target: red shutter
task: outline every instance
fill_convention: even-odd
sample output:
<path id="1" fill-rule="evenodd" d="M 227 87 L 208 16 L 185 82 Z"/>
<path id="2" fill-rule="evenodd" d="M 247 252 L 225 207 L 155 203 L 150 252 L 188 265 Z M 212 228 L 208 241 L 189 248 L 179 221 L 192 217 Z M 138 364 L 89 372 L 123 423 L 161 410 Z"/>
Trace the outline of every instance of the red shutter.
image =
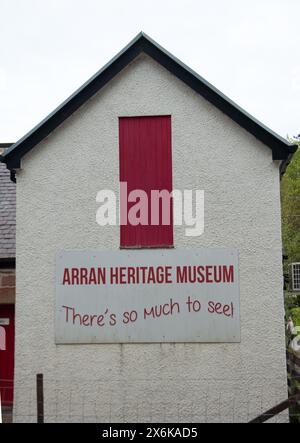
<path id="1" fill-rule="evenodd" d="M 158 225 L 151 225 L 151 191 L 156 190 L 160 191 L 165 190 L 172 192 L 172 159 L 171 136 L 171 116 L 154 117 L 140 117 L 120 118 L 119 123 L 120 165 L 120 182 L 127 182 L 128 196 L 131 191 L 139 189 L 145 191 L 148 197 L 148 226 L 142 225 L 133 226 L 129 224 L 121 226 L 121 247 L 135 248 L 168 247 L 173 246 L 173 232 L 172 199 L 167 209 L 165 204 L 164 209 L 169 211 L 170 217 L 170 222 L 167 226 L 162 224 L 162 208 L 160 203 L 160 216 Z M 121 196 L 121 214 L 126 208 L 126 203 L 125 198 Z M 127 215 L 131 209 L 137 203 L 127 203 Z"/>

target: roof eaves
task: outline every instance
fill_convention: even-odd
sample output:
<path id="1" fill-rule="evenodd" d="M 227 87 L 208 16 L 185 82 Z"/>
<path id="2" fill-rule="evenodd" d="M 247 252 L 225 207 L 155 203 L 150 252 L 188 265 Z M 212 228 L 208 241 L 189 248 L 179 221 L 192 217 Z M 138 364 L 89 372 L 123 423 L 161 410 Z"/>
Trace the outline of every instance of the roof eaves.
<path id="1" fill-rule="evenodd" d="M 6 151 L 1 160 L 6 163 L 9 169 L 15 171 L 21 167 L 21 159 L 26 153 L 46 137 L 90 98 L 110 81 L 142 52 L 146 53 L 202 96 L 230 117 L 246 130 L 272 149 L 273 160 L 285 160 L 297 150 L 297 146 L 291 144 L 250 115 L 216 88 L 142 32 L 141 32 L 121 51 L 107 64 L 73 94 L 32 130 Z"/>

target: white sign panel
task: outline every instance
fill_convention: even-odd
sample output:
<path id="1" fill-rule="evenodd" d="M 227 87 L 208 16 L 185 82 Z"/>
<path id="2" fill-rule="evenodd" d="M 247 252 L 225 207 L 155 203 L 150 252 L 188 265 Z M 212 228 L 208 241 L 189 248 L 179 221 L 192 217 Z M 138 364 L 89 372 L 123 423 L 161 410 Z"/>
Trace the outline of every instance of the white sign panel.
<path id="1" fill-rule="evenodd" d="M 238 257 L 237 250 L 227 249 L 211 249 L 183 250 L 169 249 L 171 250 L 109 251 L 63 251 L 57 254 L 56 267 L 56 343 L 61 344 L 119 343 L 192 342 L 240 342 L 239 280 Z"/>

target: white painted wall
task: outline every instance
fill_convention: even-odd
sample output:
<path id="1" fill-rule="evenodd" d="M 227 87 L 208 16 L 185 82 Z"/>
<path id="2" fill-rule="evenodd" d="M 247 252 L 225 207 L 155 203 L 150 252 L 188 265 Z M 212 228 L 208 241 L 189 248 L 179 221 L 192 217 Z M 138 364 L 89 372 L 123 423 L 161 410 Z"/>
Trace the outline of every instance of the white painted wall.
<path id="1" fill-rule="evenodd" d="M 287 397 L 282 286 L 280 209 L 278 164 L 273 162 L 270 150 L 148 57 L 141 56 L 23 159 L 22 169 L 17 176 L 17 270 L 15 400 L 14 417 L 16 421 L 35 421 L 35 373 L 43 373 L 45 378 L 45 412 L 47 421 L 245 421 Z M 175 246 L 179 248 L 214 247 L 238 248 L 240 254 L 241 344 L 156 344 L 55 346 L 54 339 L 55 282 L 55 252 L 64 249 L 99 249 L 116 250 L 119 246 L 119 229 L 115 227 L 100 228 L 95 221 L 97 192 L 102 189 L 118 189 L 118 116 L 172 114 L 174 189 L 205 189 L 205 234 L 199 238 L 185 238 L 183 226 L 175 228 Z"/>

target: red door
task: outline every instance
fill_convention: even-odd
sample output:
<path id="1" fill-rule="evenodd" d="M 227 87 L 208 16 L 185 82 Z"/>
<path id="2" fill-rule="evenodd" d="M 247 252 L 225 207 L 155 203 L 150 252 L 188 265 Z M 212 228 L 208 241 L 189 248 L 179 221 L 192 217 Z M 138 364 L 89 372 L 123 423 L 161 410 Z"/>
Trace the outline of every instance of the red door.
<path id="1" fill-rule="evenodd" d="M 0 328 L 0 332 L 3 337 L 3 333 L 5 330 L 5 344 L 6 350 L 0 350 L 0 386 L 2 405 L 7 406 L 12 406 L 13 402 L 13 389 L 14 367 L 14 355 L 15 333 L 15 309 L 14 305 L 0 305 Z"/>

